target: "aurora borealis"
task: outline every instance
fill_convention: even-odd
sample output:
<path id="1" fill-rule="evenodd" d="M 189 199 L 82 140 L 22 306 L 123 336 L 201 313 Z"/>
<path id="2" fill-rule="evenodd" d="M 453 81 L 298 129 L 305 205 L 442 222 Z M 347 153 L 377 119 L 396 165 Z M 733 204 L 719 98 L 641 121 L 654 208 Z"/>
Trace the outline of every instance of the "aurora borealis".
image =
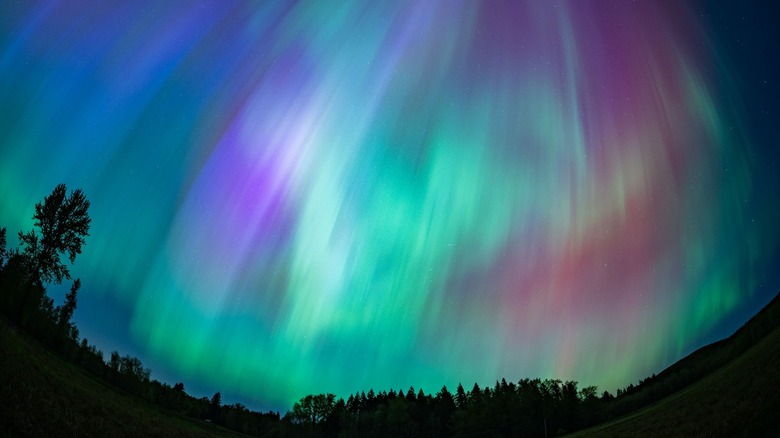
<path id="1" fill-rule="evenodd" d="M 83 284 L 75 317 L 83 335 L 103 349 L 134 353 L 153 369 L 153 377 L 178 381 L 206 394 L 217 390 L 255 406 L 285 410 L 305 394 L 331 392 L 343 397 L 360 390 L 416 387 L 432 393 L 441 388 L 539 376 L 569 379 L 610 391 L 657 372 L 704 343 L 729 334 L 780 290 L 776 269 L 778 260 L 777 139 L 764 132 L 777 115 L 754 121 L 748 68 L 726 49 L 709 12 L 694 2 L 489 2 L 431 1 L 385 2 L 0 2 L 0 224 L 12 234 L 31 227 L 33 206 L 59 182 L 82 189 L 91 202 L 92 233 L 71 271 Z M 777 49 L 764 79 L 777 81 Z"/>

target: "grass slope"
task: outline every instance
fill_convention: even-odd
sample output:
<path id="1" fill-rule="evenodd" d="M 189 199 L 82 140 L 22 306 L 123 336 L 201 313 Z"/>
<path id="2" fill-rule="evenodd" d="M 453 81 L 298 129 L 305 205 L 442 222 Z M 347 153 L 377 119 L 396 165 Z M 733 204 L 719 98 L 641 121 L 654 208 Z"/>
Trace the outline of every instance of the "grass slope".
<path id="1" fill-rule="evenodd" d="M 601 437 L 650 436 L 780 436 L 780 356 L 780 326 L 766 336 L 729 363 L 690 386 L 645 408 L 610 422 L 570 435 L 574 437 L 597 436 Z"/>
<path id="2" fill-rule="evenodd" d="M 203 436 L 238 436 L 212 424 L 197 422 L 161 409 L 98 381 L 84 371 L 52 354 L 39 344 L 25 335 L 10 328 L 0 319 L 0 436 L 105 436 L 120 437 L 155 436 L 178 437 Z"/>

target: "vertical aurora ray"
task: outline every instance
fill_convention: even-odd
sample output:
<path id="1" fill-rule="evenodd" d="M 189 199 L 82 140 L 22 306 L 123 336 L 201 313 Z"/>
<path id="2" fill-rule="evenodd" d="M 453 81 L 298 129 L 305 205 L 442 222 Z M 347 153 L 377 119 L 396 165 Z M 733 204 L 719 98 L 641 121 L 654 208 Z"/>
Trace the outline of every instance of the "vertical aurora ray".
<path id="1" fill-rule="evenodd" d="M 776 204 L 754 182 L 772 180 L 755 159 L 758 149 L 741 114 L 740 90 L 695 13 L 662 3 L 515 2 L 505 5 L 470 2 L 303 2 L 299 4 L 211 2 L 93 8 L 77 1 L 4 4 L 0 20 L 0 220 L 11 231 L 28 227 L 33 204 L 59 182 L 82 188 L 93 203 L 93 235 L 73 270 L 85 284 L 77 317 L 81 326 L 94 328 L 101 296 L 117 301 L 129 326 L 110 328 L 168 374 L 188 377 L 204 388 L 218 389 L 279 410 L 306 394 L 415 386 L 433 392 L 442 386 L 537 376 L 573 379 L 610 390 L 655 372 L 687 352 L 757 294 L 767 294 L 767 274 L 777 257 Z"/>

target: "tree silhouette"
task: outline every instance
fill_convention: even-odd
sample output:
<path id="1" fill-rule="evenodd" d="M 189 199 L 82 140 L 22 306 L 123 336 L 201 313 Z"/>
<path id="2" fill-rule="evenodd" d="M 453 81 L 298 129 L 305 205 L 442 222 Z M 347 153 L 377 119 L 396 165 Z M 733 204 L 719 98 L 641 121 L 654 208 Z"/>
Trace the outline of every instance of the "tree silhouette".
<path id="1" fill-rule="evenodd" d="M 457 388 L 456 391 L 455 402 L 457 407 L 460 408 L 465 408 L 467 403 L 467 397 L 464 389 L 461 383 L 459 383 Z"/>
<path id="2" fill-rule="evenodd" d="M 120 363 L 120 359 L 121 359 L 120 355 L 117 351 L 113 351 L 110 356 L 109 366 L 113 371 L 118 373 L 119 371 Z"/>
<path id="3" fill-rule="evenodd" d="M 0 230 L 0 310 L 5 310 L 5 307 L 12 301 L 6 292 L 6 275 L 7 271 L 5 262 L 8 257 L 8 253 L 6 249 L 6 228 L 2 227 Z"/>
<path id="4" fill-rule="evenodd" d="M 127 355 L 120 358 L 118 369 L 119 374 L 127 378 L 141 382 L 148 381 L 150 377 L 151 371 L 150 369 L 144 367 L 142 363 L 138 358 Z"/>
<path id="5" fill-rule="evenodd" d="M 64 279 L 70 279 L 70 273 L 67 266 L 61 261 L 61 255 L 67 255 L 71 263 L 75 262 L 76 255 L 81 253 L 81 248 L 85 243 L 85 237 L 89 235 L 89 231 L 91 219 L 88 214 L 90 203 L 80 189 L 76 189 L 67 197 L 67 187 L 63 184 L 58 184 L 50 195 L 45 197 L 43 203 L 37 203 L 35 207 L 34 224 L 40 231 L 40 237 L 34 229 L 25 233 L 19 232 L 19 241 L 24 248 L 23 253 L 33 276 L 30 280 L 42 283 L 54 282 L 58 284 Z"/>
<path id="6" fill-rule="evenodd" d="M 77 300 L 76 296 L 81 284 L 80 279 L 75 279 L 69 293 L 66 296 L 64 305 L 58 309 L 56 313 L 57 319 L 57 325 L 61 332 L 65 333 L 72 337 L 75 327 L 71 322 L 71 319 L 77 305 Z"/>
<path id="7" fill-rule="evenodd" d="M 220 392 L 216 392 L 212 397 L 210 402 L 211 406 L 212 406 L 218 409 L 221 407 L 221 394 Z"/>
<path id="8" fill-rule="evenodd" d="M 6 228 L 2 227 L 0 230 L 0 269 L 2 269 L 4 265 L 5 260 L 7 256 L 6 247 L 7 242 L 6 237 Z"/>
<path id="9" fill-rule="evenodd" d="M 208 411 L 210 419 L 215 422 L 220 422 L 221 420 L 220 412 L 222 403 L 221 398 L 221 392 L 216 392 L 212 397 L 210 401 Z"/>
<path id="10" fill-rule="evenodd" d="M 292 418 L 294 422 L 299 423 L 315 425 L 319 424 L 327 418 L 333 409 L 335 402 L 335 394 L 320 394 L 316 395 L 308 395 L 293 405 Z"/>
<path id="11" fill-rule="evenodd" d="M 19 324 L 28 328 L 57 323 L 59 318 L 54 308 L 52 300 L 45 295 L 44 284 L 53 282 L 59 284 L 64 279 L 70 279 L 70 272 L 61 258 L 66 255 L 72 264 L 85 242 L 85 237 L 89 235 L 90 219 L 88 212 L 90 204 L 80 189 L 74 190 L 68 197 L 66 185 L 60 183 L 42 202 L 35 205 L 34 228 L 26 233 L 19 232 L 20 249 L 14 249 L 8 252 L 2 251 L 2 259 L 9 259 L 2 270 L 2 280 L 4 292 L 2 299 L 5 310 Z M 4 230 L 1 237 L 5 240 Z M 71 306 L 75 309 L 75 300 Z"/>

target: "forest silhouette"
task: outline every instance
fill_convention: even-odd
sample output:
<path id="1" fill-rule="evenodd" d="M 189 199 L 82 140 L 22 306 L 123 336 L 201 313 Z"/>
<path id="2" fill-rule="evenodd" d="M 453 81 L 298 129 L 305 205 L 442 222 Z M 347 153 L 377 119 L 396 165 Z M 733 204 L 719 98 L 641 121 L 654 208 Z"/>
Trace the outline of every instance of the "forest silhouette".
<path id="1" fill-rule="evenodd" d="M 22 330 L 59 356 L 86 371 L 96 379 L 167 410 L 198 420 L 210 422 L 244 434 L 273 437 L 296 436 L 555 436 L 592 426 L 644 407 L 681 389 L 712 372 L 737 356 L 776 327 L 780 319 L 778 298 L 729 339 L 706 347 L 662 372 L 617 390 L 615 397 L 607 390 L 600 394 L 595 386 L 579 387 L 578 382 L 553 379 L 524 378 L 516 382 L 498 381 L 492 387 L 475 384 L 467 390 L 460 383 L 453 392 L 444 385 L 434 394 L 410 388 L 359 391 L 345 399 L 332 394 L 305 395 L 282 416 L 279 412 L 255 412 L 240 403 L 225 404 L 219 391 L 210 398 L 189 396 L 182 381 L 171 385 L 151 379 L 151 371 L 137 358 L 114 351 L 107 356 L 80 334 L 72 320 L 81 284 L 79 279 L 72 279 L 64 259 L 73 263 L 85 244 L 90 230 L 89 201 L 80 189 L 68 194 L 65 184 L 60 184 L 34 208 L 34 229 L 18 233 L 20 246 L 7 251 L 6 228 L 0 228 L 0 308 L 3 313 L 0 330 Z M 58 305 L 46 294 L 46 286 L 60 283 L 72 280 L 72 285 L 62 304 Z M 6 425 L 5 433 L 21 432 L 21 425 Z"/>

